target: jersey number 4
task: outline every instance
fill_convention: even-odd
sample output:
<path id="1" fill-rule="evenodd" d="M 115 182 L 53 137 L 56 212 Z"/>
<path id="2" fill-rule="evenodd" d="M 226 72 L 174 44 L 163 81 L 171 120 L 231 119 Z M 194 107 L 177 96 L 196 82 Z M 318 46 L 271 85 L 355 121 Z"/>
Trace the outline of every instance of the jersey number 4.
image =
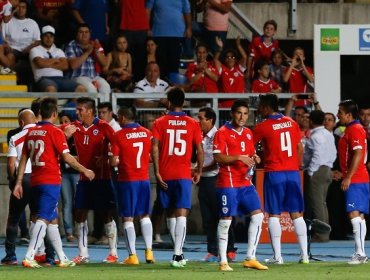
<path id="1" fill-rule="evenodd" d="M 174 155 L 181 156 L 185 155 L 186 151 L 186 142 L 182 137 L 183 135 L 187 133 L 187 132 L 188 131 L 184 130 L 167 129 L 167 132 L 169 136 L 168 153 L 170 155 Z M 177 147 L 174 146 L 177 144 Z"/>
<path id="2" fill-rule="evenodd" d="M 280 137 L 281 151 L 286 151 L 288 153 L 288 157 L 291 157 L 292 155 L 292 147 L 290 133 L 289 131 L 285 131 L 287 132 L 282 132 L 280 133 Z"/>
<path id="3" fill-rule="evenodd" d="M 45 162 L 40 161 L 40 158 L 44 151 L 44 141 L 40 140 L 32 141 L 34 140 L 29 140 L 27 144 L 30 152 L 30 157 L 32 165 L 33 166 L 45 166 Z M 35 153 L 36 151 L 36 155 Z"/>

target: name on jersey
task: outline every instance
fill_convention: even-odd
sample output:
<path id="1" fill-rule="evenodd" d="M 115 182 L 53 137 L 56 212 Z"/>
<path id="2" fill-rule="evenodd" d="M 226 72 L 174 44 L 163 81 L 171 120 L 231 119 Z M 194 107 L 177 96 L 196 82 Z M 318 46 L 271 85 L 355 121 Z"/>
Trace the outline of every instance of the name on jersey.
<path id="1" fill-rule="evenodd" d="M 186 121 L 184 120 L 169 120 L 169 125 L 176 126 L 186 126 Z"/>
<path id="2" fill-rule="evenodd" d="M 29 132 L 29 136 L 45 136 L 47 133 L 47 131 L 43 130 L 31 130 L 33 131 Z"/>
<path id="3" fill-rule="evenodd" d="M 277 130 L 287 128 L 292 127 L 292 123 L 291 121 L 287 121 L 287 122 L 275 124 L 272 125 L 273 130 Z"/>
<path id="4" fill-rule="evenodd" d="M 128 133 L 126 134 L 126 138 L 129 139 L 142 138 L 147 137 L 147 133 L 145 132 L 131 132 L 133 133 Z"/>

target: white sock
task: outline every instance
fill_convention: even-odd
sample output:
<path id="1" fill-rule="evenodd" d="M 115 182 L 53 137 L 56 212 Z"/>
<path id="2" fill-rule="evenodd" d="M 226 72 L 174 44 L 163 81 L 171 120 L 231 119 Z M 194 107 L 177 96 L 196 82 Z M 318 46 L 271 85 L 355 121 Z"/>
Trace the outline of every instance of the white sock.
<path id="1" fill-rule="evenodd" d="M 354 237 L 355 243 L 355 250 L 356 254 L 364 255 L 364 251 L 362 250 L 363 246 L 362 237 L 361 239 L 361 234 L 362 218 L 360 217 L 356 217 L 350 220 L 352 224 Z"/>
<path id="2" fill-rule="evenodd" d="M 248 233 L 248 244 L 247 255 L 247 259 L 254 259 L 256 254 L 256 250 L 258 245 L 259 240 L 262 230 L 262 224 L 264 216 L 263 213 L 259 213 L 251 216 L 251 219 L 249 224 Z"/>
<path id="3" fill-rule="evenodd" d="M 175 243 L 175 232 L 176 222 L 176 218 L 174 217 L 170 217 L 172 218 L 167 218 L 166 220 L 167 224 L 167 228 L 168 228 L 171 239 L 173 244 Z"/>
<path id="4" fill-rule="evenodd" d="M 218 225 L 217 232 L 219 251 L 220 258 L 221 263 L 227 263 L 227 253 L 228 235 L 229 227 L 230 227 L 232 220 L 228 220 L 220 219 Z"/>
<path id="5" fill-rule="evenodd" d="M 364 256 L 366 255 L 365 250 L 365 241 L 367 230 L 366 221 L 367 220 L 363 219 L 361 221 L 361 233 L 362 249 L 361 247 Z"/>
<path id="6" fill-rule="evenodd" d="M 278 217 L 269 217 L 268 224 L 269 233 L 272 247 L 274 255 L 275 260 L 281 259 L 281 237 L 282 231 L 280 223 L 280 218 Z"/>
<path id="7" fill-rule="evenodd" d="M 105 233 L 108 238 L 109 245 L 110 251 L 110 255 L 117 256 L 117 228 L 116 224 L 114 220 L 110 221 L 112 222 L 107 223 L 104 225 L 105 231 Z"/>
<path id="8" fill-rule="evenodd" d="M 47 237 L 49 238 L 50 242 L 52 245 L 58 256 L 60 261 L 68 261 L 68 259 L 64 252 L 62 247 L 62 243 L 59 231 L 58 225 L 56 224 L 49 224 L 47 227 Z"/>
<path id="9" fill-rule="evenodd" d="M 153 229 L 151 221 L 149 217 L 145 217 L 140 220 L 141 228 L 141 230 L 146 247 L 146 249 L 152 249 L 152 241 Z"/>
<path id="10" fill-rule="evenodd" d="M 87 240 L 88 232 L 88 226 L 87 221 L 86 221 L 82 223 L 78 223 L 78 230 L 79 234 L 78 238 L 79 256 L 84 257 L 89 257 L 88 250 L 88 238 Z"/>
<path id="11" fill-rule="evenodd" d="M 186 235 L 186 228 L 187 218 L 183 216 L 181 216 L 176 218 L 175 236 L 174 249 L 174 254 L 176 255 L 180 255 L 182 254 L 182 250 Z"/>
<path id="12" fill-rule="evenodd" d="M 307 226 L 302 216 L 293 220 L 293 223 L 297 237 L 301 252 L 301 257 L 305 259 L 308 258 L 307 237 Z"/>
<path id="13" fill-rule="evenodd" d="M 29 260 L 34 260 L 34 257 L 37 250 L 40 246 L 43 241 L 44 238 L 46 233 L 47 226 L 45 222 L 41 220 L 37 220 L 32 229 L 32 232 L 30 241 L 26 254 L 25 258 Z"/>
<path id="14" fill-rule="evenodd" d="M 136 243 L 136 234 L 133 222 L 129 221 L 130 222 L 124 222 L 124 226 L 126 246 L 129 254 L 130 255 L 136 254 L 135 241 Z"/>

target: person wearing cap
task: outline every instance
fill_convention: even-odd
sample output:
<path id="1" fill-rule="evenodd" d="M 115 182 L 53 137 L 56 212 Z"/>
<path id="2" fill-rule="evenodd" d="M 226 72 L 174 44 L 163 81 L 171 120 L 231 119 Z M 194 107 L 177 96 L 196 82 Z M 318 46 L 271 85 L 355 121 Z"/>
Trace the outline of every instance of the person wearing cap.
<path id="1" fill-rule="evenodd" d="M 52 26 L 48 25 L 42 28 L 41 37 L 41 44 L 31 49 L 29 56 L 37 90 L 44 92 L 86 92 L 86 88 L 71 79 L 64 77 L 63 72 L 64 71 L 68 70 L 68 62 L 63 51 L 54 45 L 55 34 L 55 30 Z"/>
<path id="2" fill-rule="evenodd" d="M 76 39 L 70 42 L 67 46 L 65 50 L 71 70 L 70 75 L 72 79 L 81 84 L 84 85 L 88 92 L 109 94 L 111 91 L 111 87 L 105 79 L 99 76 L 99 74 L 103 68 L 107 65 L 107 59 L 104 53 L 104 50 L 97 39 L 91 41 L 91 30 L 87 24 L 82 23 L 77 26 Z"/>

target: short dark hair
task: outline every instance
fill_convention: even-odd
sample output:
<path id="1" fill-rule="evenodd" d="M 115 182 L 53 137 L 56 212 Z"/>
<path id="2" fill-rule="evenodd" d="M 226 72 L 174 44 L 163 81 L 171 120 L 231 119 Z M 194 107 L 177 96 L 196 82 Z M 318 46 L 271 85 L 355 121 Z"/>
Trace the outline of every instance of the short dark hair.
<path id="1" fill-rule="evenodd" d="M 118 116 L 122 116 L 129 120 L 134 121 L 136 118 L 136 108 L 134 106 L 130 107 L 126 107 L 122 106 L 118 111 Z"/>
<path id="2" fill-rule="evenodd" d="M 81 28 L 88 28 L 91 33 L 91 29 L 89 25 L 85 23 L 79 23 L 76 28 L 75 31 L 75 35 L 76 37 L 78 33 L 80 29 Z"/>
<path id="3" fill-rule="evenodd" d="M 95 100 L 89 97 L 80 97 L 76 100 L 77 104 L 81 104 L 88 108 L 88 109 L 92 109 L 95 116 L 96 112 Z"/>
<path id="4" fill-rule="evenodd" d="M 274 29 L 277 30 L 277 22 L 275 20 L 271 19 L 267 21 L 266 21 L 263 26 L 263 29 L 265 29 L 267 25 L 271 25 L 274 26 Z"/>
<path id="5" fill-rule="evenodd" d="M 357 103 L 353 100 L 349 99 L 349 100 L 340 101 L 339 106 L 342 107 L 344 112 L 346 113 L 350 113 L 354 119 L 357 119 L 358 117 L 359 111 Z"/>
<path id="6" fill-rule="evenodd" d="M 111 103 L 109 102 L 103 102 L 99 103 L 97 107 L 98 109 L 107 108 L 110 112 L 113 111 L 113 108 Z"/>
<path id="7" fill-rule="evenodd" d="M 28 17 L 30 12 L 30 6 L 29 1 L 25 0 L 19 0 L 19 4 L 22 3 L 24 3 L 26 6 L 26 17 Z"/>
<path id="8" fill-rule="evenodd" d="M 246 107 L 249 111 L 249 107 L 248 102 L 246 99 L 239 99 L 235 100 L 231 107 L 231 112 L 236 112 L 236 110 L 240 107 Z"/>
<path id="9" fill-rule="evenodd" d="M 40 103 L 40 112 L 42 119 L 46 119 L 51 118 L 54 113 L 58 112 L 57 101 L 58 100 L 54 97 L 43 97 Z"/>
<path id="10" fill-rule="evenodd" d="M 185 99 L 185 94 L 183 89 L 179 87 L 172 87 L 167 93 L 167 98 L 170 103 L 175 107 L 182 107 L 184 103 Z"/>
<path id="11" fill-rule="evenodd" d="M 211 119 L 212 121 L 212 125 L 216 125 L 215 124 L 217 117 L 215 112 L 212 108 L 208 107 L 201 107 L 199 110 L 199 112 L 204 112 L 205 114 L 205 118 L 207 119 Z"/>
<path id="12" fill-rule="evenodd" d="M 267 65 L 268 67 L 269 63 L 266 59 L 261 58 L 263 59 L 259 59 L 255 64 L 254 69 L 257 75 L 258 73 L 258 71 L 262 69 L 262 67 L 266 65 Z"/>
<path id="13" fill-rule="evenodd" d="M 325 113 L 323 111 L 319 110 L 314 110 L 310 112 L 309 118 L 312 122 L 313 124 L 318 125 L 323 125 L 324 120 L 325 116 Z"/>
<path id="14" fill-rule="evenodd" d="M 197 52 L 200 47 L 204 47 L 208 53 L 209 49 L 207 45 L 201 42 L 197 44 L 195 48 L 195 52 Z"/>
<path id="15" fill-rule="evenodd" d="M 66 117 L 72 122 L 74 121 L 73 116 L 72 118 L 71 114 L 67 114 L 67 113 L 63 111 L 61 112 L 60 112 L 58 116 L 60 120 L 62 117 Z"/>
<path id="16" fill-rule="evenodd" d="M 308 113 L 308 109 L 304 106 L 296 106 L 294 109 L 295 112 L 297 109 L 301 109 L 305 112 L 303 113 Z"/>
<path id="17" fill-rule="evenodd" d="M 40 97 L 32 101 L 30 109 L 34 114 L 37 117 L 40 113 L 40 105 L 42 98 Z"/>
<path id="18" fill-rule="evenodd" d="M 335 123 L 336 119 L 336 117 L 333 113 L 329 112 L 326 112 L 324 117 L 328 115 L 332 116 Z"/>
<path id="19" fill-rule="evenodd" d="M 276 94 L 260 94 L 259 97 L 259 105 L 264 107 L 268 107 L 272 109 L 274 112 L 278 112 L 278 105 L 279 103 L 278 98 Z"/>

